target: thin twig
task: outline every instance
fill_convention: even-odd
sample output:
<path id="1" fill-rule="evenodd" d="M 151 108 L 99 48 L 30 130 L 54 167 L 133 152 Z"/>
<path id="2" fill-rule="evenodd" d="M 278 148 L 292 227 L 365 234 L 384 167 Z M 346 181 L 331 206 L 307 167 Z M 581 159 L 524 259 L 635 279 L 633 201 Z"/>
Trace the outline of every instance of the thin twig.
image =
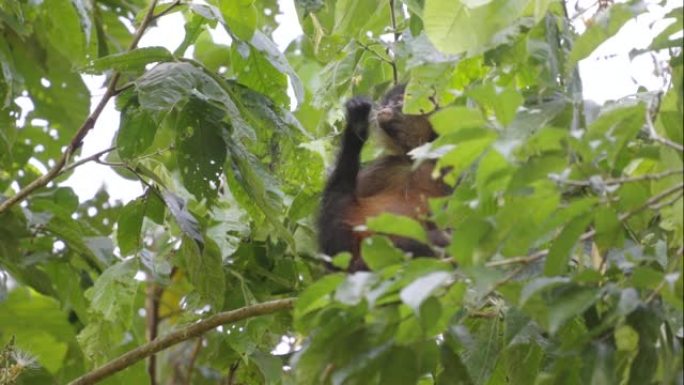
<path id="1" fill-rule="evenodd" d="M 36 190 L 45 186 L 57 177 L 68 162 L 72 154 L 80 148 L 84 138 L 91 130 L 110 99 L 116 94 L 116 85 L 120 77 L 120 72 L 114 72 L 102 97 L 91 113 L 85 120 L 72 139 L 61 157 L 58 159 L 53 167 L 49 169 L 47 173 L 35 179 L 15 194 L 0 203 L 0 215 L 11 207 L 27 198 L 32 193 Z M 152 0 L 146 13 L 128 48 L 128 52 L 136 47 L 153 18 L 154 9 L 158 0 Z"/>
<path id="2" fill-rule="evenodd" d="M 232 323 L 259 316 L 292 309 L 295 298 L 286 298 L 243 307 L 238 309 L 219 313 L 211 317 L 175 331 L 139 347 L 127 352 L 104 365 L 72 381 L 68 385 L 79 385 L 94 384 L 124 369 L 149 356 L 181 342 L 197 337 L 210 330 L 224 324 Z"/>
<path id="3" fill-rule="evenodd" d="M 645 300 L 646 305 L 647 304 L 651 302 L 657 297 L 661 290 L 665 287 L 666 281 L 664 278 L 654 289 L 648 296 Z"/>
<path id="4" fill-rule="evenodd" d="M 496 289 L 512 280 L 513 279 L 525 269 L 526 265 L 525 264 L 517 267 L 502 279 L 496 282 L 490 289 L 482 298 L 485 298 L 493 294 Z"/>
<path id="5" fill-rule="evenodd" d="M 677 202 L 677 200 L 681 199 L 684 194 L 684 192 L 679 191 L 681 192 L 680 193 L 674 196 L 672 199 L 665 201 L 660 202 L 656 204 L 651 205 L 650 207 L 652 210 L 656 210 L 656 211 L 668 206 L 672 205 Z"/>
<path id="6" fill-rule="evenodd" d="M 680 169 L 676 170 L 668 170 L 660 173 L 652 174 L 647 174 L 629 177 L 624 177 L 608 179 L 600 181 L 605 185 L 617 185 L 635 182 L 657 180 L 680 174 L 684 174 L 684 169 Z M 588 187 L 594 185 L 591 180 L 564 180 L 553 178 L 556 182 L 563 184 L 581 187 Z"/>
<path id="7" fill-rule="evenodd" d="M 187 366 L 187 370 L 185 380 L 185 385 L 191 385 L 193 381 L 191 381 L 195 363 L 201 349 L 203 340 L 202 336 L 200 336 L 195 344 L 191 353 L 189 361 Z"/>
<path id="8" fill-rule="evenodd" d="M 646 123 L 651 139 L 666 146 L 670 147 L 680 152 L 684 152 L 684 146 L 680 144 L 674 142 L 659 135 L 656 130 L 652 120 L 650 108 L 648 108 L 645 115 L 646 119 Z"/>
<path id="9" fill-rule="evenodd" d="M 170 13 L 173 9 L 181 4 L 181 0 L 175 0 L 174 2 L 170 4 L 167 8 L 161 11 L 157 14 L 153 15 L 152 19 L 155 20 Z"/>
<path id="10" fill-rule="evenodd" d="M 87 157 L 78 160 L 68 165 L 61 170 L 60 173 L 61 174 L 65 173 L 73 169 L 86 163 L 91 161 L 95 161 L 99 163 L 100 157 L 116 149 L 118 147 L 114 146 L 98 152 Z"/>
<path id="11" fill-rule="evenodd" d="M 390 10 L 390 16 L 393 35 L 395 46 L 398 41 L 400 35 L 397 30 L 397 26 L 395 12 L 395 4 L 394 0 L 389 0 Z M 392 68 L 393 84 L 398 84 L 398 72 L 394 56 L 394 52 L 390 56 L 392 60 L 390 64 Z M 390 55 L 390 51 L 389 47 L 387 51 Z"/>
<path id="12" fill-rule="evenodd" d="M 636 208 L 629 211 L 618 216 L 618 221 L 623 222 L 635 215 L 648 208 L 654 208 L 661 201 L 671 195 L 680 191 L 684 190 L 684 183 L 672 187 L 652 197 Z M 485 265 L 488 267 L 497 267 L 515 264 L 521 264 L 526 265 L 545 257 L 549 253 L 549 249 L 543 249 L 527 256 L 508 258 L 504 260 L 490 262 Z M 596 230 L 592 229 L 584 233 L 580 236 L 579 241 L 585 241 L 592 238 L 596 234 Z"/>

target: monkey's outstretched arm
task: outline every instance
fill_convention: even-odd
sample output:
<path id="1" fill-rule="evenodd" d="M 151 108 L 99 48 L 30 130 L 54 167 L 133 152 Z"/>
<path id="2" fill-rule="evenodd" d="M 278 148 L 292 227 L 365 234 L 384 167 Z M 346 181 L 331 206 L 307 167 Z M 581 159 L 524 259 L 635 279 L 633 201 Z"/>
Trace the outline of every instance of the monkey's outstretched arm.
<path id="1" fill-rule="evenodd" d="M 362 147 L 368 136 L 369 122 L 369 115 L 371 108 L 371 102 L 362 98 L 354 98 L 347 102 L 346 106 L 347 120 L 347 125 L 342 137 L 341 149 L 336 162 L 334 169 L 325 186 L 319 217 L 319 246 L 324 253 L 331 256 L 343 251 L 354 252 L 354 239 L 351 228 L 344 221 L 345 212 L 356 203 L 355 193 L 358 173 L 360 168 L 360 155 Z"/>

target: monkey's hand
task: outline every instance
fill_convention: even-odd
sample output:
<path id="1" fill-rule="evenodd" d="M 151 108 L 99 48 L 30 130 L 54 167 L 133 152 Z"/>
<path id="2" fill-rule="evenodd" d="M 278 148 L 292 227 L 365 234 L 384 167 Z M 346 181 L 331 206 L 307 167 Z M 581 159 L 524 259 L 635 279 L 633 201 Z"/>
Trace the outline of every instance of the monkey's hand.
<path id="1" fill-rule="evenodd" d="M 369 128 L 369 117 L 372 106 L 372 102 L 367 99 L 362 97 L 356 97 L 349 100 L 346 105 L 347 130 L 354 134 L 363 142 L 367 139 Z"/>

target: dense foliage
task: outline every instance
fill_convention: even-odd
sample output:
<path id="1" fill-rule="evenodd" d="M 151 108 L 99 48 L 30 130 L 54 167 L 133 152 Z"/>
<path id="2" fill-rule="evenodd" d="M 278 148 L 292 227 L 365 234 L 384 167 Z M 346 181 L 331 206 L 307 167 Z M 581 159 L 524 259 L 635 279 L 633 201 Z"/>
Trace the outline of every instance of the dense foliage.
<path id="1" fill-rule="evenodd" d="M 5 0 L 0 7 L 0 384 L 95 383 L 94 377 L 75 379 L 141 345 L 138 358 L 116 361 L 123 370 L 99 372 L 107 384 L 612 384 L 682 384 L 683 112 L 682 5 L 669 12 L 667 27 L 633 56 L 653 54 L 666 89 L 645 91 L 599 106 L 584 101 L 577 64 L 647 8 L 639 1 L 615 4 L 605 0 L 582 15 L 588 29 L 578 36 L 564 3 L 548 0 L 295 0 L 303 35 L 281 53 L 272 40 L 278 9 L 277 0 L 223 0 L 158 2 L 154 0 Z M 409 259 L 381 234 L 398 234 L 424 240 L 424 230 L 412 220 L 385 214 L 367 223 L 376 235 L 363 242 L 363 256 L 371 271 L 352 274 L 330 271 L 316 247 L 315 212 L 339 131 L 343 128 L 343 101 L 356 94 L 378 97 L 394 83 L 408 81 L 405 112 L 429 112 L 439 139 L 414 151 L 415 160 L 437 159 L 455 193 L 431 202 L 434 222 L 453 237 L 438 259 Z M 142 196 L 124 204 L 110 201 L 106 190 L 83 202 L 63 182 L 85 162 L 99 162 L 145 187 Z M 79 157 L 81 144 L 106 103 L 115 103 L 121 117 L 114 143 L 93 156 Z M 173 52 L 162 47 L 138 47 L 139 38 L 161 17 L 182 13 L 186 38 Z M 106 74 L 108 86 L 99 104 L 92 106 L 81 74 Z M 226 29 L 232 41 L 217 43 L 209 33 L 210 28 Z M 367 161 L 379 153 L 372 141 L 362 153 Z M 154 337 L 169 342 L 151 351 L 146 343 Z M 19 97 L 30 100 L 30 112 L 16 104 Z M 344 267 L 349 256 L 339 255 L 331 263 Z"/>

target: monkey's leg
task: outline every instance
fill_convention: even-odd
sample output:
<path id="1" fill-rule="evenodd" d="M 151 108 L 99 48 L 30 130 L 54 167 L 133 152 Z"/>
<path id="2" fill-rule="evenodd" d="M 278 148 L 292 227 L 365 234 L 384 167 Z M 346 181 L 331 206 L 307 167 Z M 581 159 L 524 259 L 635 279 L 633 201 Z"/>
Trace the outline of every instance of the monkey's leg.
<path id="1" fill-rule="evenodd" d="M 347 120 L 347 125 L 342 137 L 341 149 L 336 162 L 334 169 L 327 182 L 323 193 L 323 197 L 319 215 L 319 246 L 322 252 L 331 256 L 343 251 L 355 252 L 354 248 L 355 242 L 351 227 L 345 223 L 345 216 L 349 210 L 354 208 L 356 201 L 355 193 L 358 173 L 360 168 L 360 153 L 363 145 L 368 136 L 369 116 L 371 108 L 371 103 L 365 99 L 355 98 L 347 102 L 346 106 Z"/>

